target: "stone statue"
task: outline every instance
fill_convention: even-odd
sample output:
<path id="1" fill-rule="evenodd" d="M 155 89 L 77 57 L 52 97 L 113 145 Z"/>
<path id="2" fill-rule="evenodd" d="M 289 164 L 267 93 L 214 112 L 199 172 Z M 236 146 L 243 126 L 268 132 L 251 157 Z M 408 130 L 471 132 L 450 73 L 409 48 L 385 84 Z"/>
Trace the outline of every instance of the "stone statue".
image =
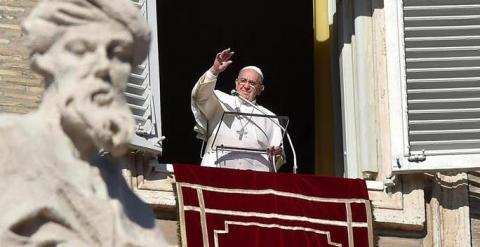
<path id="1" fill-rule="evenodd" d="M 127 0 L 42 0 L 23 23 L 31 50 L 31 66 L 46 79 L 46 92 L 38 110 L 26 115 L 0 114 L 0 246 L 165 246 L 163 235 L 156 226 L 152 210 L 132 193 L 123 178 L 117 161 L 98 155 L 100 149 L 116 157 L 123 155 L 134 130 L 134 120 L 123 95 L 130 69 L 145 60 L 149 47 L 150 33 L 145 21 L 136 8 Z"/>

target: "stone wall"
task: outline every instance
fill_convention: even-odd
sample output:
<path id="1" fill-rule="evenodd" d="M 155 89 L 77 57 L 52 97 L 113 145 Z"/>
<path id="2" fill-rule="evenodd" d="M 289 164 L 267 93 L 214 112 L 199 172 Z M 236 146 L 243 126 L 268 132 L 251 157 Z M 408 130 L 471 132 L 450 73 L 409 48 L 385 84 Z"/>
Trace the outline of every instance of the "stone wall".
<path id="1" fill-rule="evenodd" d="M 0 3 L 0 112 L 21 113 L 29 112 L 37 108 L 39 104 L 44 90 L 42 79 L 31 71 L 28 60 L 29 53 L 24 41 L 26 36 L 22 33 L 21 23 L 31 11 L 38 1 L 36 0 L 1 0 Z"/>

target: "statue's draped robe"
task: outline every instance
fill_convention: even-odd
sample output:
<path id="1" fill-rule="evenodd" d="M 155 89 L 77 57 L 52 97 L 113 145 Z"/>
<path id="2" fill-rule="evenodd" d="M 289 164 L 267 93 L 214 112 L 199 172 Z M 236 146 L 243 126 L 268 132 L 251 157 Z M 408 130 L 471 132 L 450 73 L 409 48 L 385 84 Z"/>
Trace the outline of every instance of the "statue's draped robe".
<path id="1" fill-rule="evenodd" d="M 77 158 L 72 142 L 61 129 L 58 118 L 51 118 L 46 114 L 37 112 L 22 116 L 0 114 L 0 192 L 0 246 L 36 246 L 62 243 L 68 246 L 161 246 L 165 243 L 154 221 L 154 216 L 149 206 L 138 199 L 128 187 L 121 173 L 120 166 L 94 154 L 89 162 Z"/>

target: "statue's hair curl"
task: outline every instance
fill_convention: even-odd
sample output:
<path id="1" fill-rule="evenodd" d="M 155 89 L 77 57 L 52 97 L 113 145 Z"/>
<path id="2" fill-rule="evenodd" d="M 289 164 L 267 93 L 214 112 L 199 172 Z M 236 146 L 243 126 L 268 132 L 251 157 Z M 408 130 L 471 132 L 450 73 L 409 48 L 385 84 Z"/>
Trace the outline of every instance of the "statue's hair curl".
<path id="1" fill-rule="evenodd" d="M 140 14 L 138 9 L 128 0 L 42 0 L 23 23 L 23 28 L 28 36 L 28 44 L 34 53 L 44 53 L 63 33 L 68 26 L 73 26 L 82 25 L 94 22 L 100 22 L 115 21 L 123 25 L 132 33 L 134 40 L 134 55 L 132 63 L 134 65 L 140 64 L 146 57 L 149 51 L 150 31 L 145 20 Z"/>

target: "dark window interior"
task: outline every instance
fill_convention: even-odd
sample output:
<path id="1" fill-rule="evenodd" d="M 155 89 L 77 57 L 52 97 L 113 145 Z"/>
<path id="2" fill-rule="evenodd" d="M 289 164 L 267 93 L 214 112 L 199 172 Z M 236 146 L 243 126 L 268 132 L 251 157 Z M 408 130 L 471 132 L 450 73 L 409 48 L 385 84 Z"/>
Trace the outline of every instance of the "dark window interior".
<path id="1" fill-rule="evenodd" d="M 312 1 L 293 1 L 254 0 L 232 1 L 208 0 L 203 1 L 183 0 L 158 0 L 157 5 L 159 34 L 162 116 L 162 129 L 165 136 L 163 156 L 159 160 L 168 163 L 187 163 L 200 164 L 201 141 L 196 139 L 193 131 L 194 121 L 190 108 L 190 96 L 192 87 L 199 77 L 210 67 L 217 52 L 228 47 L 235 51 L 232 64 L 219 78 L 216 88 L 228 93 L 234 87 L 234 81 L 240 68 L 247 65 L 256 65 L 263 69 L 265 77 L 265 92 L 258 98 L 258 102 L 278 115 L 285 115 L 290 117 L 289 131 L 295 146 L 300 173 L 313 173 L 314 165 L 313 42 Z M 289 162 L 283 166 L 282 171 L 291 171 L 293 162 L 286 138 L 285 143 Z"/>

